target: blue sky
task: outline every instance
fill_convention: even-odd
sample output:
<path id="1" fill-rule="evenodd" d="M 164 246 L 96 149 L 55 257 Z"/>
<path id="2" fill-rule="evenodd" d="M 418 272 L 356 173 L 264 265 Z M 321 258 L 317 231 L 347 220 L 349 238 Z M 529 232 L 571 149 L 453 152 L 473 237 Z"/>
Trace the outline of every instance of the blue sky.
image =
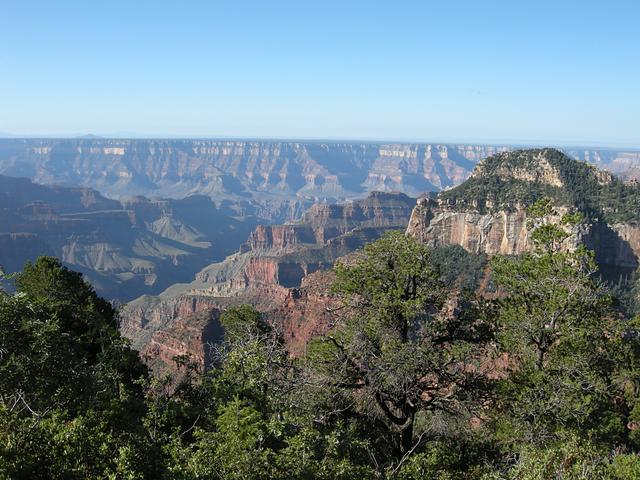
<path id="1" fill-rule="evenodd" d="M 105 135 L 310 138 L 603 144 L 640 146 L 640 1 L 346 1 L 142 1 L 0 1 L 0 133 L 66 135 L 92 133 Z"/>

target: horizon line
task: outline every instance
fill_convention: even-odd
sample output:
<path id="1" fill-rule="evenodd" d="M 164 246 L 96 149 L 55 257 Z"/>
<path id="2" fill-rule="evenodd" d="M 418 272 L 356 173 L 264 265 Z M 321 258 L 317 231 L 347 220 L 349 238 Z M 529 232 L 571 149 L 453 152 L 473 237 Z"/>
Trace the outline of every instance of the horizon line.
<path id="1" fill-rule="evenodd" d="M 6 132 L 0 132 L 0 140 L 142 140 L 197 140 L 220 141 L 248 141 L 298 143 L 340 143 L 353 144 L 357 143 L 446 145 L 450 144 L 507 147 L 541 147 L 623 149 L 640 150 L 640 144 L 632 142 L 610 142 L 565 140 L 561 141 L 522 139 L 462 139 L 458 137 L 428 140 L 420 139 L 337 137 L 297 137 L 275 136 L 243 136 L 189 135 L 155 134 L 141 135 L 129 132 L 121 134 L 116 133 L 107 135 L 95 134 L 14 134 Z"/>

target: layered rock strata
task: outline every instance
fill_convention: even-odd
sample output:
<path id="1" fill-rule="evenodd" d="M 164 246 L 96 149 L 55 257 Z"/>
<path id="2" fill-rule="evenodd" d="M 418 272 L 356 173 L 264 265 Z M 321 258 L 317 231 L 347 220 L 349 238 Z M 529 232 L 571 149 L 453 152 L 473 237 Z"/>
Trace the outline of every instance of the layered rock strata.
<path id="1" fill-rule="evenodd" d="M 234 304 L 249 303 L 266 312 L 282 331 L 284 339 L 293 354 L 299 354 L 312 336 L 324 331 L 331 322 L 326 308 L 331 302 L 328 291 L 331 281 L 325 274 L 337 259 L 376 239 L 388 229 L 404 229 L 409 219 L 415 200 L 401 194 L 388 194 L 375 192 L 365 199 L 342 205 L 318 205 L 305 215 L 302 221 L 292 224 L 256 227 L 240 250 L 223 261 L 203 268 L 191 283 L 174 285 L 157 297 L 146 296 L 129 303 L 122 313 L 122 330 L 148 357 L 151 365 L 161 370 L 169 367 L 167 361 L 171 354 L 182 350 L 175 345 L 186 345 L 179 326 L 185 322 L 199 325 L 204 328 L 217 321 L 217 315 L 211 315 L 209 323 L 197 319 L 207 318 L 208 312 L 215 312 Z M 198 352 L 197 361 L 202 364 L 203 358 Z"/>

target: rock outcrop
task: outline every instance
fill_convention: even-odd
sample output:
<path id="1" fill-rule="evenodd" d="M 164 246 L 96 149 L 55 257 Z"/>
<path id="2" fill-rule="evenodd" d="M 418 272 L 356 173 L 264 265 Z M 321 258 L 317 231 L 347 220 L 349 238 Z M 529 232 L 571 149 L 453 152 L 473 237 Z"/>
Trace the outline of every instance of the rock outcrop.
<path id="1" fill-rule="evenodd" d="M 478 255 L 516 255 L 531 249 L 532 244 L 526 206 L 520 204 L 511 209 L 488 213 L 451 211 L 446 205 L 440 205 L 435 201 L 421 198 L 414 209 L 407 228 L 407 234 L 433 246 L 452 245 L 459 245 L 469 252 Z M 575 230 L 567 241 L 567 247 L 570 248 L 585 242 L 591 230 L 591 226 L 583 225 Z M 564 214 L 569 213 L 567 208 L 557 208 L 557 214 L 546 218 L 546 222 L 560 225 Z"/>
<path id="2" fill-rule="evenodd" d="M 636 185 L 625 185 L 610 174 L 573 160 L 553 149 L 541 149 L 500 154 L 480 162 L 469 180 L 460 186 L 435 196 L 417 199 L 406 233 L 432 245 L 459 245 L 471 253 L 491 255 L 499 254 L 516 255 L 531 249 L 529 206 L 536 200 L 543 197 L 552 198 L 557 213 L 544 219 L 548 223 L 560 224 L 564 214 L 572 210 L 581 211 L 585 219 L 572 229 L 566 248 L 572 248 L 582 243 L 595 251 L 597 261 L 604 270 L 627 274 L 636 269 L 640 255 L 640 212 L 637 208 L 640 200 L 640 188 Z"/>
<path id="3" fill-rule="evenodd" d="M 260 225 L 251 234 L 247 242 L 248 247 L 252 250 L 272 250 L 285 251 L 301 244 L 310 244 L 317 243 L 318 239 L 310 225 Z"/>
<path id="4" fill-rule="evenodd" d="M 133 341 L 134 345 L 149 356 L 151 365 L 158 369 L 169 368 L 167 364 L 168 352 L 181 351 L 176 345 L 184 345 L 183 340 L 174 340 L 175 335 L 182 339 L 178 326 L 194 315 L 199 318 L 211 311 L 217 311 L 237 303 L 250 303 L 264 312 L 277 312 L 269 317 L 277 320 L 291 353 L 300 353 L 309 338 L 327 328 L 331 315 L 325 310 L 331 301 L 327 293 L 330 282 L 325 273 L 338 258 L 377 238 L 388 229 L 405 229 L 415 200 L 401 194 L 373 193 L 365 199 L 338 206 L 318 206 L 304 216 L 302 221 L 295 224 L 257 227 L 249 236 L 247 243 L 236 253 L 201 270 L 192 282 L 173 286 L 157 297 L 145 296 L 129 303 L 122 312 L 122 332 Z M 167 343 L 166 349 L 161 346 L 163 342 Z"/>
<path id="5" fill-rule="evenodd" d="M 220 311 L 214 307 L 202 312 L 177 318 L 166 330 L 157 330 L 139 352 L 141 356 L 158 375 L 175 370 L 175 358 L 187 358 L 196 365 L 203 369 L 208 368 L 211 364 L 211 347 L 222 339 L 223 331 L 218 319 Z"/>
<path id="6" fill-rule="evenodd" d="M 515 254 L 523 252 L 529 248 L 529 237 L 526 222 L 526 212 L 524 208 L 519 208 L 514 211 L 482 214 L 475 212 L 456 212 L 427 199 L 420 199 L 412 214 L 407 230 L 408 234 L 434 246 L 456 244 L 475 254 Z"/>
<path id="7" fill-rule="evenodd" d="M 322 271 L 307 275 L 303 280 L 300 287 L 290 289 L 285 298 L 278 306 L 267 311 L 266 316 L 269 322 L 277 327 L 281 333 L 288 350 L 292 356 L 300 356 L 305 353 L 308 342 L 315 337 L 326 333 L 336 325 L 337 319 L 335 312 L 339 306 L 337 300 L 331 296 L 329 290 L 333 280 L 332 271 Z"/>

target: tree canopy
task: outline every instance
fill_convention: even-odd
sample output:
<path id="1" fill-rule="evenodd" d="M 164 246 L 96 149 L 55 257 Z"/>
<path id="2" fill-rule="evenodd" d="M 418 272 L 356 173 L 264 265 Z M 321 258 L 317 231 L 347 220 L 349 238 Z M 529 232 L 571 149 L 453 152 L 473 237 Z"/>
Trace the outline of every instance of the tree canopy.
<path id="1" fill-rule="evenodd" d="M 530 212 L 534 250 L 516 257 L 472 258 L 455 247 L 437 251 L 398 232 L 390 233 L 337 265 L 332 293 L 337 303 L 335 329 L 311 341 L 304 356 L 295 358 L 288 353 L 276 318 L 268 320 L 247 304 L 227 309 L 220 319 L 226 335 L 210 352 L 211 368 L 203 373 L 187 357 L 175 358 L 182 374 L 154 378 L 118 331 L 117 311 L 76 274 L 53 258 L 41 257 L 16 277 L 16 293 L 0 292 L 0 478 L 259 479 L 553 479 L 640 479 L 640 322 L 621 316 L 611 291 L 600 281 L 592 253 L 583 248 L 569 248 L 565 240 L 578 216 L 571 212 L 560 225 L 544 222 L 554 205 L 548 201 L 535 203 Z M 474 291 L 486 274 L 496 287 L 487 298 Z"/>

